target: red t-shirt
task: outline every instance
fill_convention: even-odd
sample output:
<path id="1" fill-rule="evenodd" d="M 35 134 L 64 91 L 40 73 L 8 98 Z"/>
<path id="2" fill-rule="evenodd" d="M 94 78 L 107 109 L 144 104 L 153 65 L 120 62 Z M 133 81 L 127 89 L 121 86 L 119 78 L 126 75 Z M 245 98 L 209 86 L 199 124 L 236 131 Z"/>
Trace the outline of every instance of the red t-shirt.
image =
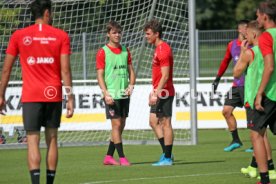
<path id="1" fill-rule="evenodd" d="M 258 40 L 260 42 L 258 42 L 260 50 L 263 56 L 264 57 L 269 54 L 273 54 L 273 39 L 270 33 L 266 32 L 265 32 L 261 34 Z"/>
<path id="2" fill-rule="evenodd" d="M 169 74 L 169 78 L 163 89 L 168 91 L 168 95 L 170 96 L 174 96 L 175 94 L 175 90 L 173 84 L 173 54 L 170 46 L 165 42 L 163 42 L 155 48 L 154 57 L 153 56 L 152 67 L 152 83 L 155 90 L 157 88 L 162 76 L 161 69 L 163 67 L 169 66 L 170 68 Z M 165 96 L 167 94 L 164 92 L 162 92 L 161 96 Z"/>
<path id="3" fill-rule="evenodd" d="M 96 56 L 96 66 L 97 70 L 100 69 L 104 69 L 105 67 L 105 53 L 103 48 L 100 48 L 97 53 Z M 122 51 L 122 47 L 117 47 L 119 48 L 110 47 L 109 45 L 105 45 L 115 54 L 120 54 Z M 130 52 L 128 48 L 127 47 L 128 55 L 128 65 L 132 64 L 132 61 Z"/>
<path id="4" fill-rule="evenodd" d="M 6 53 L 11 55 L 16 56 L 20 53 L 20 61 L 22 69 L 22 78 L 23 82 L 22 97 L 22 102 L 57 102 L 62 100 L 61 66 L 60 61 L 61 54 L 67 55 L 71 53 L 70 46 L 70 40 L 66 32 L 48 25 L 44 24 L 36 24 L 26 28 L 16 31 L 11 37 Z"/>

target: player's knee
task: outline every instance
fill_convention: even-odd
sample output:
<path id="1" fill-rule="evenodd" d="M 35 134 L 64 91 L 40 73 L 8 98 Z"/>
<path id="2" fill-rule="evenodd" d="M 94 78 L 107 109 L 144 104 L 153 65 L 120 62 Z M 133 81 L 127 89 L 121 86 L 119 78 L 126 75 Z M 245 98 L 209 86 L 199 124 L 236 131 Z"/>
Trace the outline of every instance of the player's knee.
<path id="1" fill-rule="evenodd" d="M 154 128 L 158 125 L 154 122 L 152 121 L 149 121 L 149 124 L 152 129 L 156 129 Z"/>
<path id="2" fill-rule="evenodd" d="M 232 114 L 232 112 L 226 109 L 224 109 L 222 110 L 222 114 L 225 118 L 229 118 Z"/>
<path id="3" fill-rule="evenodd" d="M 115 124 L 112 124 L 112 129 L 115 130 L 120 130 L 122 128 L 122 124 L 117 123 L 113 123 Z"/>

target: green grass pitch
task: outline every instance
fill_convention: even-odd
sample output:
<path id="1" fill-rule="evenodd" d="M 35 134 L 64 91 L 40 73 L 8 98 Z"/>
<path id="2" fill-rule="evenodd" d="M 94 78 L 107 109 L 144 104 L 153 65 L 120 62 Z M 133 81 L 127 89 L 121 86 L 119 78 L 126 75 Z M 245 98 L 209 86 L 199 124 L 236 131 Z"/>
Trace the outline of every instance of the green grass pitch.
<path id="1" fill-rule="evenodd" d="M 119 184 L 176 184 L 183 184 L 187 183 L 200 184 L 249 184 L 256 183 L 258 179 L 251 179 L 246 177 L 240 173 L 240 168 L 248 165 L 251 159 L 251 154 L 243 151 L 251 145 L 249 138 L 249 131 L 242 128 L 239 132 L 244 145 L 241 148 L 229 153 L 223 152 L 223 148 L 230 142 L 230 134 L 225 130 L 199 130 L 198 134 L 199 138 L 198 146 L 174 146 L 173 151 L 175 158 L 175 164 L 170 167 L 154 167 L 150 165 L 158 159 L 161 150 L 159 146 L 139 145 L 140 146 L 130 145 L 126 145 L 124 148 L 126 155 L 133 165 L 129 167 L 111 166 L 103 166 L 102 161 L 106 152 L 107 146 L 75 147 L 63 147 L 59 149 L 59 163 L 55 183 L 58 184 L 102 184 L 106 183 Z M 30 182 L 26 159 L 26 149 L 20 149 L 6 150 L 0 149 L 0 183 L 17 184 L 26 184 Z M 45 149 L 42 149 L 41 183 L 45 183 Z M 276 161 L 276 153 L 274 143 L 276 138 L 269 134 L 273 149 L 273 157 Z"/>

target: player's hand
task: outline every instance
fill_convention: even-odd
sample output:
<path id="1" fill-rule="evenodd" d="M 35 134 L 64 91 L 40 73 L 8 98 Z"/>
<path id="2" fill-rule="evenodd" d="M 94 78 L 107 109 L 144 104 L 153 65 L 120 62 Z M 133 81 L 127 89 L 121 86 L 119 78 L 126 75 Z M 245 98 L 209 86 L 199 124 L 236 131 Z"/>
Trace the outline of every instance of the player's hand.
<path id="1" fill-rule="evenodd" d="M 158 99 L 158 95 L 154 92 L 151 92 L 149 96 L 149 104 L 150 106 L 155 105 L 156 105 Z"/>
<path id="2" fill-rule="evenodd" d="M 212 86 L 212 90 L 215 95 L 216 93 L 216 91 L 219 84 L 220 78 L 218 75 L 214 81 L 213 80 Z"/>
<path id="3" fill-rule="evenodd" d="M 114 103 L 114 101 L 112 97 L 108 94 L 104 96 L 104 99 L 107 105 L 113 105 Z"/>
<path id="4" fill-rule="evenodd" d="M 130 96 L 131 96 L 134 88 L 134 85 L 130 85 L 126 88 L 125 93 L 125 95 Z"/>
<path id="5" fill-rule="evenodd" d="M 255 104 L 255 109 L 259 111 L 264 111 L 264 109 L 261 103 L 262 101 L 262 95 L 261 94 L 257 94 L 255 99 L 255 103 L 254 106 Z"/>
<path id="6" fill-rule="evenodd" d="M 249 44 L 247 40 L 243 40 L 241 44 L 241 48 L 240 46 L 241 50 L 242 55 L 244 53 L 245 53 L 248 48 Z"/>
<path id="7" fill-rule="evenodd" d="M 1 97 L 0 98 L 0 114 L 2 115 L 6 115 L 6 106 L 5 99 Z"/>
<path id="8" fill-rule="evenodd" d="M 74 111 L 74 101 L 73 96 L 68 96 L 68 97 L 66 105 L 66 110 L 67 110 L 66 114 L 66 118 L 69 118 L 73 117 Z"/>

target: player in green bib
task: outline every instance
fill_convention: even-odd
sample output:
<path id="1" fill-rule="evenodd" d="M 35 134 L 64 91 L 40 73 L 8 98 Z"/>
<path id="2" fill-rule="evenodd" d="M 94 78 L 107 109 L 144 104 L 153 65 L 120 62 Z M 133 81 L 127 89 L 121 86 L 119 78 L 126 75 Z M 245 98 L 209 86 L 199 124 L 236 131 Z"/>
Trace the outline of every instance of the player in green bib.
<path id="1" fill-rule="evenodd" d="M 254 126 L 252 125 L 254 114 L 254 103 L 261 80 L 261 74 L 263 73 L 264 65 L 263 61 L 263 57 L 259 48 L 258 43 L 258 39 L 263 30 L 258 27 L 257 21 L 252 21 L 248 24 L 247 33 L 247 41 L 242 42 L 241 49 L 241 53 L 240 58 L 235 67 L 233 73 L 235 77 L 240 76 L 246 69 L 245 84 L 245 98 L 244 102 L 247 116 L 248 128 L 252 128 Z M 269 171 L 269 175 L 270 179 L 276 179 L 276 174 L 272 158 L 272 152 L 269 140 L 265 131 L 264 138 L 265 144 L 265 148 L 267 152 L 267 160 Z M 242 173 L 251 177 L 257 177 L 257 163 L 255 157 L 253 153 L 252 161 L 249 167 L 240 169 Z M 247 49 L 248 44 L 255 45 L 251 49 Z"/>
<path id="2" fill-rule="evenodd" d="M 261 2 L 258 8 L 256 13 L 259 26 L 266 30 L 260 36 L 258 41 L 260 50 L 264 59 L 264 68 L 262 73 L 260 73 L 261 82 L 257 92 L 256 98 L 254 104 L 254 116 L 252 122 L 251 134 L 251 138 L 253 145 L 254 149 L 254 153 L 258 164 L 258 168 L 260 175 L 261 179 L 260 184 L 266 184 L 270 183 L 269 168 L 267 161 L 267 156 L 268 154 L 265 148 L 266 143 L 265 140 L 265 130 L 268 125 L 273 134 L 276 134 L 276 72 L 275 68 L 276 62 L 276 5 L 275 1 L 267 1 L 265 2 Z"/>
<path id="3" fill-rule="evenodd" d="M 106 110 L 106 115 L 107 119 L 111 119 L 112 130 L 111 133 L 111 138 L 108 149 L 107 153 L 103 161 L 104 165 L 116 165 L 129 166 L 130 163 L 124 154 L 122 140 L 122 133 L 124 129 L 126 120 L 129 110 L 130 96 L 132 92 L 135 81 L 135 75 L 131 60 L 131 55 L 128 49 L 120 44 L 122 27 L 118 23 L 114 21 L 110 21 L 107 25 L 107 35 L 110 41 L 98 51 L 96 57 L 97 77 L 99 85 L 103 93 Z M 115 160 L 113 156 L 116 148 L 119 156 L 119 162 Z"/>

